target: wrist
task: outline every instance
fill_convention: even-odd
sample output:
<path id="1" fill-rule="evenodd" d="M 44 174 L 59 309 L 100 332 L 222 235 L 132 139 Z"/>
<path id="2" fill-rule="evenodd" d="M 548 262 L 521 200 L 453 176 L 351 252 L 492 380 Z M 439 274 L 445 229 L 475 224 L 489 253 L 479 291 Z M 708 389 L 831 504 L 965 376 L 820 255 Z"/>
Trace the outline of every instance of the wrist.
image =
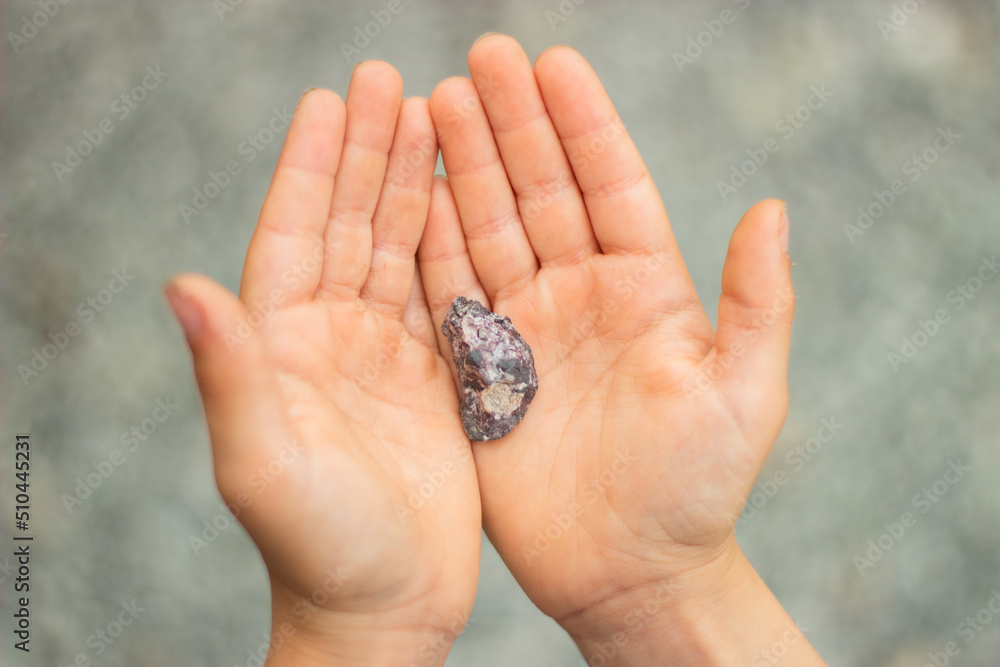
<path id="1" fill-rule="evenodd" d="M 315 606 L 308 601 L 284 602 L 275 600 L 273 604 L 270 644 L 264 664 L 268 667 L 437 667 L 443 665 L 452 645 L 463 630 L 469 615 L 456 613 L 433 622 L 426 613 L 422 619 L 414 619 L 412 614 L 403 610 L 380 610 L 368 612 L 343 612 Z"/>
<path id="2" fill-rule="evenodd" d="M 352 627 L 348 625 L 319 634 L 306 635 L 289 622 L 276 619 L 272 622 L 271 645 L 267 652 L 265 667 L 439 667 L 443 665 L 454 639 L 439 632 L 435 638 L 432 633 L 408 632 L 392 632 L 366 627 Z"/>
<path id="3" fill-rule="evenodd" d="M 803 632 L 791 619 L 732 539 L 717 558 L 694 571 L 653 582 L 606 599 L 594 607 L 559 621 L 575 641 L 588 665 L 606 667 L 685 666 L 714 667 L 771 665 L 776 656 L 793 656 L 788 663 L 808 667 L 825 665 L 812 649 Z"/>

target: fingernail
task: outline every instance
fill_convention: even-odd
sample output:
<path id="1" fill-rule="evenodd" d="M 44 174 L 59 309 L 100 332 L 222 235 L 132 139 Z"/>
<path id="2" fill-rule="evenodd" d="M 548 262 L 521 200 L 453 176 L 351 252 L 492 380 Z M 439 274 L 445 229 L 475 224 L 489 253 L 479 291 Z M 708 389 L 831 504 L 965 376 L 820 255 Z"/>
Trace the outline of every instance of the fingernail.
<path id="1" fill-rule="evenodd" d="M 482 34 L 478 37 L 476 39 L 473 43 L 474 44 L 486 37 L 499 34 L 501 34 L 493 31 L 489 31 Z"/>
<path id="2" fill-rule="evenodd" d="M 787 254 L 789 243 L 789 219 L 787 211 L 787 203 L 783 199 L 781 202 L 781 217 L 780 217 L 778 230 L 779 242 L 782 249 Z"/>
<path id="3" fill-rule="evenodd" d="M 166 297 L 171 308 L 189 340 L 198 335 L 204 327 L 204 315 L 199 305 L 180 289 L 176 282 L 172 280 L 166 284 L 164 289 Z"/>
<path id="4" fill-rule="evenodd" d="M 299 103 L 301 104 L 302 99 L 311 92 L 318 89 L 318 87 L 311 87 L 302 93 Z"/>

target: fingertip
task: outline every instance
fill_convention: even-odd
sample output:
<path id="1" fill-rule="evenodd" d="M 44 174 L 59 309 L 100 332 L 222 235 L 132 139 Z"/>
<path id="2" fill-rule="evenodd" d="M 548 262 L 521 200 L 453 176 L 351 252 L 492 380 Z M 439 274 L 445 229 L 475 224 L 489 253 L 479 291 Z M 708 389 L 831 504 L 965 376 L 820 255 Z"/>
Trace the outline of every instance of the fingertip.
<path id="1" fill-rule="evenodd" d="M 452 195 L 450 185 L 447 176 L 436 174 L 434 177 L 432 185 L 432 191 L 437 190 L 437 195 L 452 198 Z"/>
<path id="2" fill-rule="evenodd" d="M 373 60 L 364 60 L 355 65 L 351 76 L 356 76 L 360 74 L 367 76 L 377 76 L 383 78 L 388 82 L 395 82 L 402 88 L 402 78 L 397 69 L 389 63 L 384 61 L 372 59 Z"/>
<path id="3" fill-rule="evenodd" d="M 414 119 L 425 127 L 421 129 L 429 129 L 433 132 L 433 122 L 430 111 L 429 102 L 427 98 L 416 96 L 412 96 L 404 99 L 401 106 L 400 113 L 400 118 Z"/>
<path id="4" fill-rule="evenodd" d="M 453 106 L 453 100 L 457 97 L 467 97 L 470 90 L 474 90 L 471 79 L 463 76 L 452 76 L 443 80 L 436 85 L 429 97 L 429 105 L 432 114 L 436 120 L 443 117 Z"/>
<path id="5" fill-rule="evenodd" d="M 782 222 L 782 218 L 787 215 L 787 204 L 784 200 L 777 198 L 769 198 L 757 202 L 750 207 L 741 219 L 753 219 L 755 226 L 766 225 L 774 234 L 779 235 Z"/>
<path id="6" fill-rule="evenodd" d="M 186 284 L 185 276 L 181 275 L 170 279 L 164 286 L 164 294 L 175 317 L 182 328 L 189 342 L 197 338 L 203 329 L 205 322 L 205 314 L 199 302 L 191 296 L 190 292 L 185 288 Z"/>
<path id="7" fill-rule="evenodd" d="M 592 66 L 580 52 L 570 46 L 558 45 L 547 49 L 536 58 L 534 66 L 535 77 L 547 106 L 566 107 L 561 112 L 557 112 L 566 126 L 560 134 L 574 136 L 594 128 L 591 124 L 595 113 L 601 116 L 618 116 L 612 103 Z"/>
<path id="8" fill-rule="evenodd" d="M 323 121 L 328 122 L 331 118 L 342 123 L 346 117 L 346 104 L 344 99 L 336 92 L 326 89 L 313 89 L 300 102 L 299 108 L 303 110 L 307 117 L 314 119 L 318 122 Z"/>
<path id="9" fill-rule="evenodd" d="M 744 219 L 748 216 L 765 219 L 774 224 L 774 229 L 777 230 L 777 223 L 782 211 L 787 203 L 783 200 L 778 198 L 767 198 L 754 203 L 743 216 Z"/>
<path id="10" fill-rule="evenodd" d="M 319 88 L 317 87 L 310 87 L 303 92 L 300 97 L 299 103 L 301 106 L 301 103 L 309 94 L 310 93 Z"/>
<path id="11" fill-rule="evenodd" d="M 437 163 L 438 141 L 427 99 L 420 97 L 410 97 L 403 100 L 400 110 L 386 175 L 386 182 L 405 184 L 429 196 L 434 167 Z"/>
<path id="12" fill-rule="evenodd" d="M 311 107 L 316 106 L 321 106 L 330 107 L 338 105 L 343 106 L 343 100 L 339 94 L 334 91 L 320 87 L 313 87 L 306 90 L 300 98 L 298 108 L 304 108 L 307 104 Z"/>
<path id="13" fill-rule="evenodd" d="M 518 41 L 509 35 L 498 33 L 485 33 L 476 40 L 469 52 L 467 60 L 471 72 L 483 66 L 487 66 L 510 54 L 522 54 L 525 59 L 528 59 L 522 47 Z"/>
<path id="14" fill-rule="evenodd" d="M 480 35 L 475 39 L 473 43 L 473 47 L 480 42 L 487 38 L 498 36 L 507 36 L 501 33 L 493 31 L 487 31 Z"/>
<path id="15" fill-rule="evenodd" d="M 346 106 L 344 101 L 335 91 L 319 88 L 313 88 L 304 94 L 295 110 L 274 178 L 278 178 L 279 170 L 286 166 L 311 172 L 326 174 L 334 172 L 340 156 L 340 147 L 346 115 Z"/>
<path id="16" fill-rule="evenodd" d="M 533 64 L 537 76 L 541 71 L 547 74 L 553 70 L 557 72 L 562 70 L 568 65 L 582 63 L 590 68 L 589 64 L 579 51 L 570 46 L 562 44 L 549 46 L 538 55 Z"/>
<path id="17" fill-rule="evenodd" d="M 404 98 L 403 103 L 404 105 L 415 106 L 428 106 L 428 98 L 421 96 L 408 96 Z"/>
<path id="18" fill-rule="evenodd" d="M 383 61 L 370 60 L 359 63 L 355 68 L 349 85 L 347 107 L 366 116 L 378 113 L 378 107 L 388 105 L 395 106 L 396 114 L 402 101 L 403 85 L 402 77 L 392 65 Z"/>
<path id="19" fill-rule="evenodd" d="M 785 282 L 790 282 L 788 275 L 788 259 L 786 253 L 788 233 L 787 204 L 781 199 L 767 199 L 756 203 L 744 214 L 732 235 L 723 270 L 722 293 L 744 307 L 755 308 L 765 306 L 775 291 Z"/>
<path id="20" fill-rule="evenodd" d="M 226 334 L 234 332 L 245 309 L 236 295 L 206 276 L 191 273 L 178 275 L 169 280 L 165 286 L 166 298 L 183 330 L 195 355 L 225 343 Z"/>

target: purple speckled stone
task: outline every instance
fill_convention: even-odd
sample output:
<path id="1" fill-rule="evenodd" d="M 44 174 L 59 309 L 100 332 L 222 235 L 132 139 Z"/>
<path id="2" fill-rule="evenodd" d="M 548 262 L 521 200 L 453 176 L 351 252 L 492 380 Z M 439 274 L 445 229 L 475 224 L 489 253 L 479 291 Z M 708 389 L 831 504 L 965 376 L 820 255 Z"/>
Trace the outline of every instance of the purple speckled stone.
<path id="1" fill-rule="evenodd" d="M 482 441 L 504 437 L 521 421 L 538 388 L 538 380 L 530 347 L 513 327 L 509 318 L 500 316 L 488 310 L 480 302 L 460 296 L 455 298 L 442 324 L 442 330 L 450 344 L 458 375 L 461 400 L 460 414 L 465 431 L 471 440 Z"/>

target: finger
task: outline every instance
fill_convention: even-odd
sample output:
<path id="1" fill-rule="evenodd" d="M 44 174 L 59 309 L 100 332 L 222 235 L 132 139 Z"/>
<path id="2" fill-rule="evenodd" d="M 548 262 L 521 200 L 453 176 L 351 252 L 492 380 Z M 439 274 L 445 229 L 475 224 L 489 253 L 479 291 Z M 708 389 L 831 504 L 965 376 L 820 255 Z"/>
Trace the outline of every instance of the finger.
<path id="1" fill-rule="evenodd" d="M 280 290 L 279 304 L 285 306 L 311 298 L 317 286 L 323 259 L 323 233 L 326 226 L 334 184 L 334 177 L 342 149 L 346 111 L 339 96 L 329 90 L 313 90 L 303 96 L 293 118 L 248 251 L 240 292 L 247 303 L 274 299 L 273 291 Z"/>
<path id="2" fill-rule="evenodd" d="M 544 52 L 535 62 L 535 73 L 541 93 L 583 195 L 597 241 L 604 253 L 658 253 L 672 248 L 679 259 L 666 214 L 654 183 L 597 76 L 580 54 L 568 47 L 554 47 Z"/>
<path id="3" fill-rule="evenodd" d="M 456 205 L 447 180 L 443 178 L 436 178 L 433 186 L 429 213 L 425 230 L 419 245 L 417 254 L 422 282 L 442 354 L 451 363 L 451 352 L 440 326 L 453 300 L 460 295 L 479 301 L 487 308 L 491 308 L 491 302 L 477 276 L 466 243 Z"/>
<path id="4" fill-rule="evenodd" d="M 167 287 L 167 297 L 186 335 L 193 357 L 195 372 L 207 419 L 212 444 L 216 478 L 225 498 L 246 490 L 247 473 L 275 459 L 282 449 L 290 444 L 282 398 L 276 374 L 258 333 L 254 332 L 248 337 L 237 337 L 235 333 L 248 315 L 247 307 L 226 289 L 205 277 L 190 274 L 175 277 Z"/>
<path id="5" fill-rule="evenodd" d="M 426 99 L 410 97 L 402 104 L 384 183 L 372 224 L 372 246 L 371 267 L 366 281 L 361 291 L 361 298 L 373 308 L 395 318 L 401 317 L 410 298 L 415 266 L 415 252 L 426 222 L 434 171 L 437 160 L 437 142 Z"/>
<path id="6" fill-rule="evenodd" d="M 776 437 L 787 408 L 787 369 L 794 305 L 794 295 L 790 273 L 790 263 L 786 254 L 788 225 L 784 202 L 771 198 L 749 208 L 733 233 L 723 270 L 722 291 L 719 304 L 714 363 L 724 370 L 722 384 L 741 423 L 760 434 L 768 444 Z"/>
<path id="7" fill-rule="evenodd" d="M 454 77 L 439 84 L 431 95 L 430 106 L 440 145 L 444 164 L 465 235 L 469 253 L 483 287 L 493 300 L 515 290 L 533 278 L 538 268 L 535 256 L 517 212 L 517 204 L 478 94 L 469 79 Z"/>
<path id="8" fill-rule="evenodd" d="M 470 50 L 468 61 L 471 74 L 482 101 L 511 186 L 516 196 L 519 213 L 534 252 L 543 266 L 572 263 L 599 251 L 581 194 L 567 158 L 540 94 L 531 63 L 520 45 L 510 36 L 497 35 L 480 39 Z"/>
<path id="9" fill-rule="evenodd" d="M 356 67 L 350 84 L 346 103 L 347 115 L 345 138 L 324 236 L 326 254 L 317 294 L 325 298 L 356 298 L 368 276 L 372 250 L 372 220 L 382 187 L 402 98 L 402 80 L 397 71 L 386 63 L 367 60 Z"/>
<path id="10" fill-rule="evenodd" d="M 415 270 L 409 299 L 402 317 L 403 325 L 412 336 L 432 350 L 438 349 L 438 343 L 434 325 L 429 310 L 419 271 Z"/>

